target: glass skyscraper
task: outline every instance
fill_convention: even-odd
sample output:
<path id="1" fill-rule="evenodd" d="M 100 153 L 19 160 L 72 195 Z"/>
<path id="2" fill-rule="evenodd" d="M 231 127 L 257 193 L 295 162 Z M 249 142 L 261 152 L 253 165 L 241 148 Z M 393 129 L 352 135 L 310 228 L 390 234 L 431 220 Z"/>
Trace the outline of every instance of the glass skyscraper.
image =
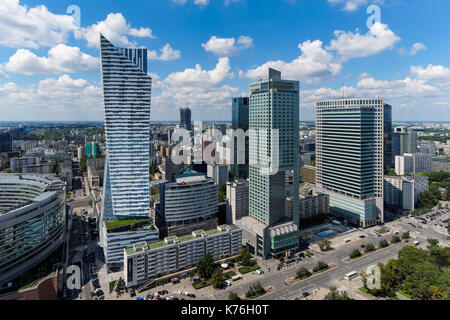
<path id="1" fill-rule="evenodd" d="M 365 99 L 343 98 L 316 102 L 316 181 L 318 186 L 326 190 L 330 195 L 330 209 L 335 213 L 343 215 L 350 221 L 363 227 L 367 227 L 383 221 L 383 200 L 384 116 L 384 103 L 382 99 Z"/>
<path id="2" fill-rule="evenodd" d="M 149 201 L 149 139 L 150 119 L 151 87 L 152 79 L 147 73 L 147 49 L 141 49 L 115 48 L 104 36 L 100 34 L 101 50 L 101 67 L 104 102 L 104 118 L 107 149 L 107 155 L 105 172 L 103 218 L 105 221 L 130 217 L 148 217 L 150 212 Z"/>
<path id="3" fill-rule="evenodd" d="M 191 115 L 191 111 L 190 108 L 181 108 L 179 109 L 180 113 L 180 128 L 184 128 L 189 131 L 192 131 Z"/>
<path id="4" fill-rule="evenodd" d="M 232 99 L 232 130 L 242 129 L 245 133 L 249 128 L 249 97 L 237 97 Z M 237 138 L 235 138 L 234 145 L 234 156 L 233 163 L 230 167 L 231 175 L 232 173 L 233 178 L 240 179 L 248 179 L 249 157 L 249 140 L 247 136 L 245 139 L 245 164 L 238 164 L 238 150 L 239 152 L 237 142 Z"/>
<path id="5" fill-rule="evenodd" d="M 239 225 L 243 230 L 243 241 L 251 245 L 253 251 L 262 257 L 277 256 L 285 254 L 298 248 L 299 240 L 298 228 L 299 220 L 299 210 L 298 206 L 299 188 L 299 81 L 281 80 L 281 72 L 269 68 L 269 78 L 250 84 L 249 115 L 250 138 L 249 169 L 249 217 L 242 218 Z M 287 174 L 292 175 L 292 195 L 288 201 L 285 179 Z M 287 216 L 287 203 L 290 207 L 289 211 L 293 212 L 292 219 Z"/>

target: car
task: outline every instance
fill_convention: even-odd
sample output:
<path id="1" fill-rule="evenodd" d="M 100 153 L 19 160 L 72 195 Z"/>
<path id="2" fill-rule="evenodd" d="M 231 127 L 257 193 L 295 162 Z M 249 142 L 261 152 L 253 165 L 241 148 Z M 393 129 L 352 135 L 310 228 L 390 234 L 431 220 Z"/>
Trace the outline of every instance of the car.
<path id="1" fill-rule="evenodd" d="M 266 268 L 266 272 L 270 272 L 270 268 Z"/>
<path id="2" fill-rule="evenodd" d="M 181 295 L 183 293 L 179 290 L 175 291 L 175 294 Z"/>
<path id="3" fill-rule="evenodd" d="M 97 298 L 100 300 L 104 300 L 104 297 L 106 296 L 102 295 Z"/>
<path id="4" fill-rule="evenodd" d="M 363 239 L 364 238 L 367 236 L 363 235 L 359 235 L 359 238 Z"/>
<path id="5" fill-rule="evenodd" d="M 93 291 L 90 292 L 91 297 L 94 297 L 95 296 L 95 292 Z"/>
<path id="6" fill-rule="evenodd" d="M 162 297 L 158 296 L 154 299 L 159 300 L 161 300 L 161 298 Z"/>
<path id="7" fill-rule="evenodd" d="M 168 290 L 164 290 L 162 291 L 164 295 L 168 294 L 169 293 Z"/>
<path id="8" fill-rule="evenodd" d="M 188 294 L 188 296 L 192 298 L 196 298 L 196 295 L 194 294 Z"/>
<path id="9" fill-rule="evenodd" d="M 310 295 L 310 293 L 306 291 L 304 292 L 303 293 L 303 297 L 306 297 Z"/>
<path id="10" fill-rule="evenodd" d="M 131 289 L 130 296 L 132 297 L 136 296 L 135 290 L 132 288 Z"/>
<path id="11" fill-rule="evenodd" d="M 362 246 L 361 244 L 361 248 L 364 248 L 365 247 L 364 243 Z"/>
<path id="12" fill-rule="evenodd" d="M 187 296 L 190 294 L 188 292 L 184 292 L 184 295 Z"/>
<path id="13" fill-rule="evenodd" d="M 232 281 L 226 280 L 225 279 L 224 284 L 227 286 L 231 286 L 232 285 L 231 282 Z"/>
<path id="14" fill-rule="evenodd" d="M 164 295 L 163 291 L 158 291 L 159 296 L 160 295 Z"/>

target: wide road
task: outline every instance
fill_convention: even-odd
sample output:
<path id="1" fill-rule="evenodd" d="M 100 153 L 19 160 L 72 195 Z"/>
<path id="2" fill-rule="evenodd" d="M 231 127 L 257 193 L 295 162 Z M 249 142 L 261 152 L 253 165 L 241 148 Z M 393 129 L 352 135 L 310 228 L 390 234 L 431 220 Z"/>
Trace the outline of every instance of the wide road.
<path id="1" fill-rule="evenodd" d="M 279 271 L 274 270 L 269 273 L 262 275 L 260 279 L 243 283 L 233 282 L 232 286 L 224 290 L 217 291 L 211 299 L 215 299 L 226 300 L 231 290 L 241 296 L 243 296 L 250 286 L 259 281 L 265 287 L 271 286 L 275 291 L 261 298 L 265 300 L 293 299 L 301 295 L 303 291 L 308 291 L 315 287 L 328 287 L 330 283 L 344 277 L 345 274 L 352 271 L 365 271 L 368 266 L 396 257 L 399 250 L 409 244 L 404 242 L 398 243 L 366 255 L 359 259 L 349 261 L 345 261 L 351 252 L 356 248 L 360 249 L 361 243 L 372 243 L 376 246 L 381 238 L 370 237 L 356 241 L 352 244 L 338 250 L 334 250 L 319 257 L 313 256 L 314 257 L 304 259 L 299 263 L 293 266 L 284 268 Z M 337 267 L 330 270 L 291 285 L 286 285 L 284 282 L 287 278 L 294 277 L 298 269 L 303 266 L 311 270 L 316 265 L 318 261 L 323 261 L 330 265 L 333 264 Z"/>

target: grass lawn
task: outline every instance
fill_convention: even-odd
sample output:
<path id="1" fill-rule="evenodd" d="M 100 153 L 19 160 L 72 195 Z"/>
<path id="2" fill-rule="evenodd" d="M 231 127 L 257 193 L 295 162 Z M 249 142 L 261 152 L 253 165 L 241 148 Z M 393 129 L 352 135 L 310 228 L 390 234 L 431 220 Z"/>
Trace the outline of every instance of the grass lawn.
<path id="1" fill-rule="evenodd" d="M 112 229 L 120 227 L 142 222 L 151 221 L 151 219 L 128 219 L 126 220 L 117 220 L 106 222 L 107 230 Z"/>
<path id="2" fill-rule="evenodd" d="M 236 275 L 237 274 L 233 271 L 230 271 L 223 274 L 223 276 L 224 280 L 228 280 L 232 278 L 232 277 Z"/>
<path id="3" fill-rule="evenodd" d="M 242 274 L 246 274 L 246 273 L 260 269 L 260 266 L 257 264 L 252 265 L 254 266 L 244 266 L 238 269 L 238 271 Z"/>
<path id="4" fill-rule="evenodd" d="M 414 300 L 410 295 L 403 291 L 399 290 L 398 293 L 406 297 L 407 298 L 412 299 L 410 300 Z"/>
<path id="5" fill-rule="evenodd" d="M 382 234 L 384 234 L 390 231 L 386 228 L 384 227 L 382 227 L 376 231 Z"/>
<path id="6" fill-rule="evenodd" d="M 73 196 L 69 193 L 67 193 L 66 196 L 67 199 L 71 199 L 72 197 Z"/>
<path id="7" fill-rule="evenodd" d="M 194 283 L 192 284 L 193 288 L 197 290 L 211 285 L 211 279 L 207 280 L 201 280 L 200 282 Z"/>

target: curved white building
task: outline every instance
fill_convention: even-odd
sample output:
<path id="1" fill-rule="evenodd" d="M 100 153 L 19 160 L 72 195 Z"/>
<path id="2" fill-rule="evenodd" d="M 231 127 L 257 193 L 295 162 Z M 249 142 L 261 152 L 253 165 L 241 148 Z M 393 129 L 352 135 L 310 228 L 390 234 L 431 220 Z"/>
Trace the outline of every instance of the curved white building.
<path id="1" fill-rule="evenodd" d="M 44 259 L 60 246 L 63 240 L 66 217 L 65 198 L 65 185 L 59 180 L 51 177 L 13 174 L 0 174 L 0 284 L 13 279 L 34 266 Z"/>

